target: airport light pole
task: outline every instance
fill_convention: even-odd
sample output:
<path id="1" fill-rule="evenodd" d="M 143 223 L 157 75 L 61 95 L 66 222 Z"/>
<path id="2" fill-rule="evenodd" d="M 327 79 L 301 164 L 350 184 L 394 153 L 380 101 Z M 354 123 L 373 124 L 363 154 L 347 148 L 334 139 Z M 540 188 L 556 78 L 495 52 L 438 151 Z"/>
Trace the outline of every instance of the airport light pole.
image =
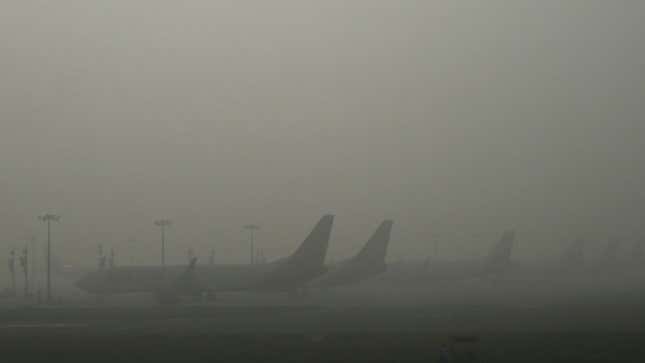
<path id="1" fill-rule="evenodd" d="M 255 232 L 261 228 L 257 225 L 252 224 L 248 224 L 244 226 L 243 225 L 243 229 L 249 231 L 250 235 L 250 263 L 252 266 L 255 262 L 254 236 Z"/>
<path id="2" fill-rule="evenodd" d="M 29 252 L 28 245 L 26 245 L 23 249 L 20 258 L 20 263 L 23 270 L 24 282 L 24 297 L 28 297 L 29 293 L 29 271 L 28 273 L 29 265 L 29 255 L 28 257 Z"/>
<path id="3" fill-rule="evenodd" d="M 9 265 L 9 268 L 11 276 L 11 294 L 12 296 L 16 296 L 16 288 L 15 267 L 15 250 L 13 247 L 10 251 L 10 256 L 8 261 Z"/>
<path id="4" fill-rule="evenodd" d="M 60 220 L 60 216 L 53 214 L 45 214 L 38 217 L 42 222 L 46 223 L 47 227 L 47 247 L 46 266 L 47 274 L 46 279 L 47 287 L 47 301 L 50 302 L 52 301 L 51 278 L 51 222 L 57 222 Z"/>
<path id="5" fill-rule="evenodd" d="M 29 267 L 30 289 L 29 293 L 31 294 L 35 291 L 39 278 L 39 273 L 37 261 L 39 261 L 38 246 L 37 239 L 35 236 L 31 236 L 28 246 L 29 246 L 29 256 L 30 254 Z"/>
<path id="6" fill-rule="evenodd" d="M 153 223 L 157 226 L 160 227 L 161 231 L 161 263 L 162 267 L 165 267 L 165 231 L 166 227 L 169 227 L 172 223 L 170 220 L 166 219 L 159 219 L 161 220 L 157 220 Z"/>

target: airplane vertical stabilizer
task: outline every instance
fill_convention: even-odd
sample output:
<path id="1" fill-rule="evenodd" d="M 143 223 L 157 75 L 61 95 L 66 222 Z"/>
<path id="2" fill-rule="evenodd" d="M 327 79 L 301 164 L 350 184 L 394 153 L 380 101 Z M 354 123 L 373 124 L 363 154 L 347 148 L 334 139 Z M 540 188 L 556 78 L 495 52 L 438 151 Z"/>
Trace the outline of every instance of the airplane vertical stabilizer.
<path id="1" fill-rule="evenodd" d="M 488 264 L 491 266 L 500 267 L 507 266 L 510 262 L 511 255 L 515 240 L 515 231 L 511 230 L 506 230 L 503 234 L 500 241 L 491 248 L 488 258 Z"/>
<path id="2" fill-rule="evenodd" d="M 301 287 L 311 280 L 325 272 L 324 261 L 328 247 L 334 216 L 332 215 L 325 215 L 319 221 L 304 241 L 293 254 L 286 258 L 275 262 L 274 264 L 275 268 L 265 276 L 263 280 L 255 287 L 259 290 L 277 290 L 292 291 Z"/>
<path id="3" fill-rule="evenodd" d="M 393 220 L 385 220 L 380 225 L 365 245 L 354 258 L 354 261 L 364 263 L 378 265 L 384 264 L 393 224 Z"/>
<path id="4" fill-rule="evenodd" d="M 334 216 L 332 215 L 324 215 L 319 221 L 307 237 L 294 253 L 288 257 L 289 264 L 316 266 L 322 266 L 327 252 Z"/>

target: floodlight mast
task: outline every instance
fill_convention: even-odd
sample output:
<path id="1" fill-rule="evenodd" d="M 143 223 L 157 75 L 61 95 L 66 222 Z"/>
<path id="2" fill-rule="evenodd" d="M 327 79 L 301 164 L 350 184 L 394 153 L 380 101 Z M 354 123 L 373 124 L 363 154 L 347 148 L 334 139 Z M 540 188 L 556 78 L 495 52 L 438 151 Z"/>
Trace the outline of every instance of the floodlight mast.
<path id="1" fill-rule="evenodd" d="M 46 261 L 47 279 L 46 283 L 47 291 L 47 301 L 50 302 L 52 301 L 51 276 L 51 222 L 57 222 L 60 220 L 60 216 L 53 214 L 45 214 L 38 217 L 42 222 L 46 223 L 47 227 L 47 252 Z"/>
<path id="2" fill-rule="evenodd" d="M 254 236 L 255 232 L 259 230 L 261 228 L 257 225 L 252 224 L 248 224 L 244 226 L 243 225 L 243 229 L 249 231 L 250 235 L 250 263 L 252 266 L 255 262 L 255 255 L 254 240 Z"/>
<path id="3" fill-rule="evenodd" d="M 165 267 L 165 233 L 166 227 L 168 227 L 173 223 L 168 219 L 159 219 L 161 220 L 157 220 L 153 223 L 157 226 L 160 227 L 161 231 L 161 263 L 162 267 Z"/>

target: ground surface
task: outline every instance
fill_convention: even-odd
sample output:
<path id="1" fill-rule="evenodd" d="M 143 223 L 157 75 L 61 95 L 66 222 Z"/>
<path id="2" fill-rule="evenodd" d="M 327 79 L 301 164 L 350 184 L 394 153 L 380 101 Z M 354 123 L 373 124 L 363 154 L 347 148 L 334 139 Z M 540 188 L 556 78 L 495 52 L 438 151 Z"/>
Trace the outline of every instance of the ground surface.
<path id="1" fill-rule="evenodd" d="M 476 361 L 497 362 L 571 362 L 578 361 L 601 362 L 642 362 L 645 355 L 645 312 L 626 309 L 616 310 L 609 306 L 565 306 L 540 309 L 509 309 L 479 306 L 407 308 L 343 308 L 335 309 L 303 306 L 299 307 L 238 307 L 184 306 L 171 308 L 87 307 L 19 308 L 0 312 L 0 338 L 4 362 L 37 361 L 297 361 L 437 361 L 441 345 L 446 344 L 463 358 L 472 352 Z"/>
<path id="2" fill-rule="evenodd" d="M 216 303 L 188 302 L 177 306 L 159 306 L 148 296 L 133 296 L 113 298 L 97 303 L 87 296 L 68 295 L 59 305 L 39 306 L 19 301 L 4 300 L 0 302 L 0 362 L 44 361 L 53 362 L 130 362 L 198 361 L 215 362 L 285 362 L 340 361 L 437 362 L 443 344 L 453 351 L 453 361 L 496 362 L 645 362 L 645 288 L 641 288 L 641 279 L 630 281 L 622 277 L 616 280 L 568 283 L 516 282 L 503 281 L 440 285 L 424 289 L 413 287 L 369 287 L 313 293 L 302 300 L 290 300 L 283 296 L 253 295 L 222 295 Z"/>

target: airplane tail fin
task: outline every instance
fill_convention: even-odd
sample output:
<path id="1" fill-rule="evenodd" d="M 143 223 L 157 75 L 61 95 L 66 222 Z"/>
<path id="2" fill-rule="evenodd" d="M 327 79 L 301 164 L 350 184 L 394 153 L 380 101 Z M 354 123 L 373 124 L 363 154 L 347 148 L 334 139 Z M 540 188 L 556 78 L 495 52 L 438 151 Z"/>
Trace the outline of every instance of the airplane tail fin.
<path id="1" fill-rule="evenodd" d="M 272 264 L 276 267 L 262 279 L 255 288 L 259 290 L 270 291 L 283 290 L 287 292 L 302 286 L 325 271 L 324 261 L 328 247 L 334 216 L 332 215 L 325 215 L 319 221 L 304 241 L 293 254 L 283 259 L 277 260 Z"/>
<path id="2" fill-rule="evenodd" d="M 488 259 L 488 263 L 492 266 L 505 266 L 510 264 L 510 260 L 512 251 L 515 241 L 515 230 L 506 230 L 503 234 L 499 242 L 492 247 L 489 253 Z"/>
<path id="3" fill-rule="evenodd" d="M 393 224 L 393 220 L 384 220 L 358 254 L 354 258 L 354 260 L 364 262 L 371 264 L 377 264 L 381 265 L 385 263 L 385 259 L 388 245 L 390 240 L 391 231 Z"/>
<path id="4" fill-rule="evenodd" d="M 298 265 L 317 266 L 323 266 L 329 243 L 334 216 L 332 215 L 326 215 L 321 218 L 307 237 L 294 253 L 287 259 L 289 263 Z"/>

